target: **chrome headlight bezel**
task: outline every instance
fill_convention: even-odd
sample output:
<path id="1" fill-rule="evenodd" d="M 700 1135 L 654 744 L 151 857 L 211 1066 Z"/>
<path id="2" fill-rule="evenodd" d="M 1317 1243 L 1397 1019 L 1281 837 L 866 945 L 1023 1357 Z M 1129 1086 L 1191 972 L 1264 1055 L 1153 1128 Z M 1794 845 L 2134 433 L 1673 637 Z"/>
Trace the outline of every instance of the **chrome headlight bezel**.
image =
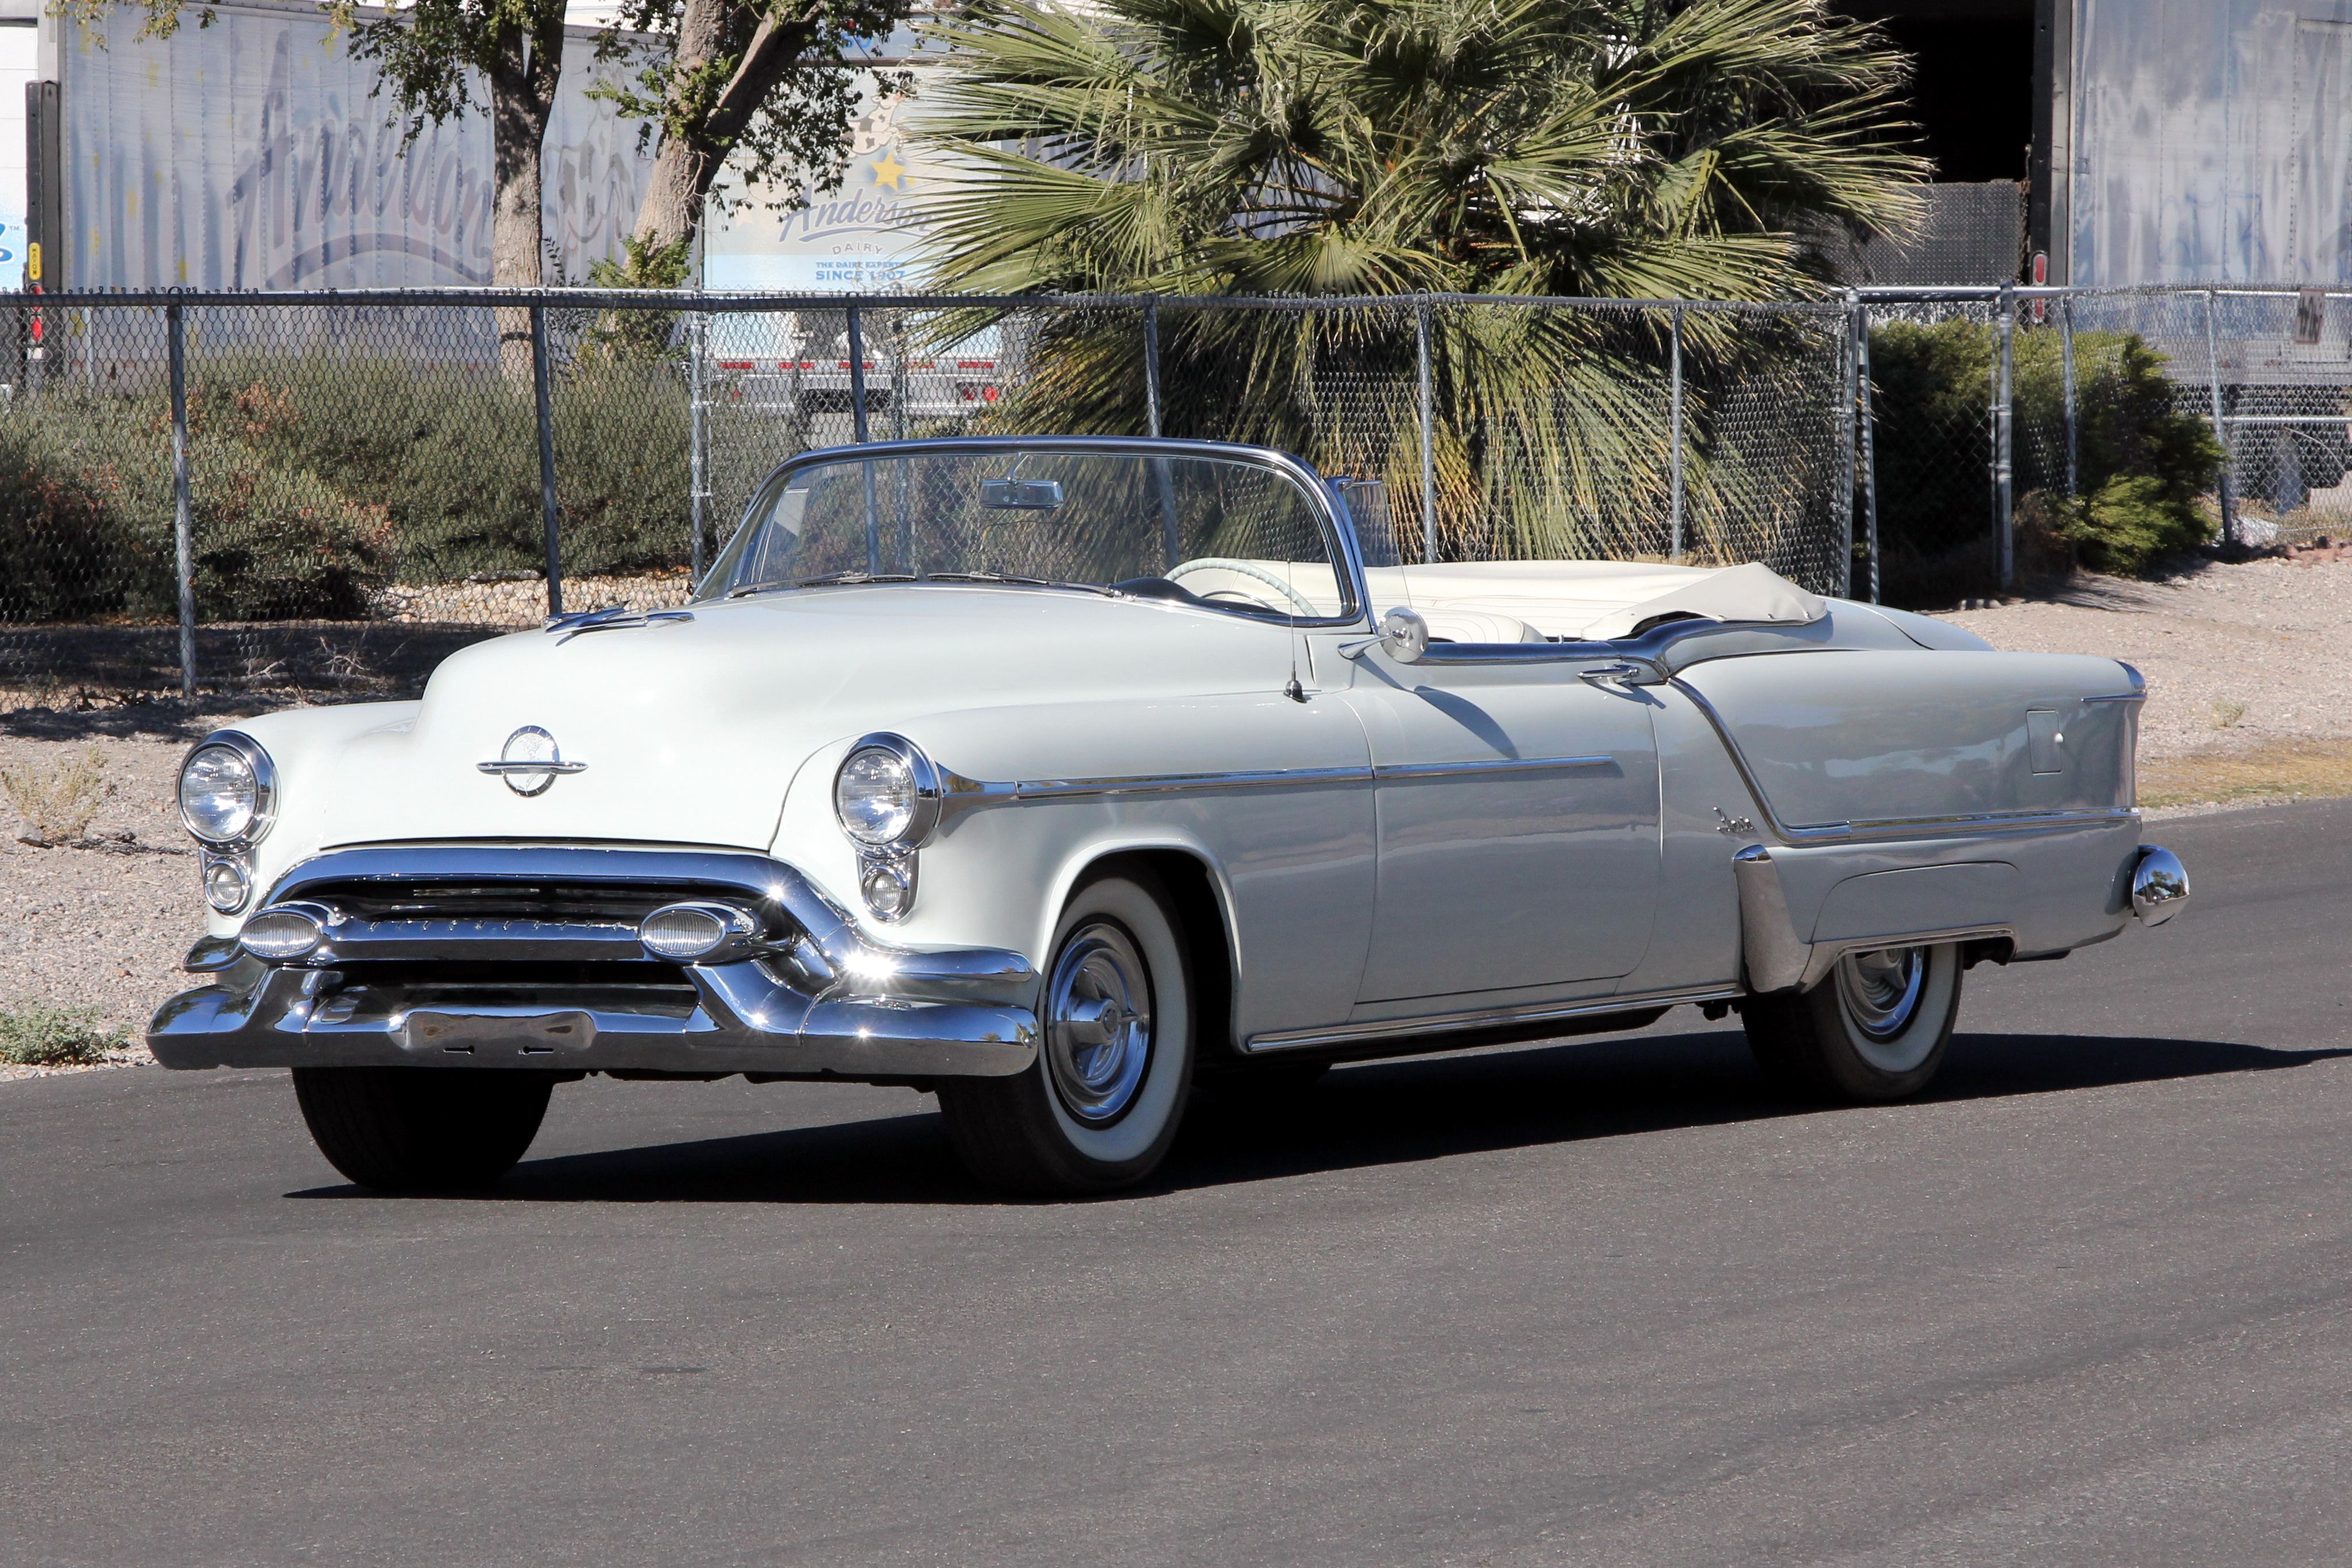
<path id="1" fill-rule="evenodd" d="M 209 736 L 190 749 L 175 776 L 174 804 L 185 830 L 198 841 L 213 849 L 227 851 L 251 846 L 266 836 L 277 817 L 278 800 L 278 775 L 268 751 L 250 737 L 236 731 L 220 731 Z M 205 752 L 216 749 L 231 752 L 243 761 L 253 780 L 254 800 L 250 814 L 236 831 L 225 834 L 207 831 L 201 828 L 187 808 L 187 781 L 190 769 Z"/>
<path id="2" fill-rule="evenodd" d="M 940 818 L 944 790 L 941 772 L 919 746 L 903 737 L 884 731 L 864 736 L 847 749 L 835 773 L 832 804 L 836 821 L 862 856 L 901 855 L 921 847 L 936 830 Z M 871 837 L 854 827 L 843 803 L 843 781 L 853 764 L 864 755 L 879 752 L 897 759 L 907 774 L 910 794 L 906 824 L 894 834 L 881 838 Z"/>

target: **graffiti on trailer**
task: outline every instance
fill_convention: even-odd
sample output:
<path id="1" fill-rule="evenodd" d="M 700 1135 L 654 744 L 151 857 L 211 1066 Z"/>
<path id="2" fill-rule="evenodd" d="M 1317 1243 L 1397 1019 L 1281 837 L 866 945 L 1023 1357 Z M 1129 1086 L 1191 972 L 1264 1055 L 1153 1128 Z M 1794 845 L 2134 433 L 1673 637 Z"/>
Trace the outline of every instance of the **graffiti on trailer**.
<path id="1" fill-rule="evenodd" d="M 487 284 L 491 278 L 491 188 L 487 127 L 478 117 L 423 127 L 412 141 L 400 117 L 364 97 L 349 105 L 331 89 L 303 104 L 292 89 L 289 37 L 278 38 L 255 143 L 245 151 L 228 193 L 234 246 L 229 261 L 230 287 L 283 288 L 320 283 L 337 264 L 396 255 L 421 262 L 438 282 Z M 632 219 L 644 180 L 631 130 L 615 128 L 607 114 L 591 120 L 586 138 L 559 146 L 551 135 L 542 178 L 547 232 L 566 277 L 616 250 L 622 226 Z"/>

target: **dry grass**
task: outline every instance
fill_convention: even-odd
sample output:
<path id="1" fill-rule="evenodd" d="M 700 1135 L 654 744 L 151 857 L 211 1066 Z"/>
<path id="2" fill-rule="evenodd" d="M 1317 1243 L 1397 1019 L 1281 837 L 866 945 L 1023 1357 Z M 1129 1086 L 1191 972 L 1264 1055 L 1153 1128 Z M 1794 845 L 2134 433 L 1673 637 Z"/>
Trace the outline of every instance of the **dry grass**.
<path id="1" fill-rule="evenodd" d="M 101 749 L 94 743 L 85 750 L 50 768 L 28 764 L 19 768 L 0 768 L 0 790 L 23 820 L 27 831 L 20 841 L 41 846 L 80 842 L 107 800 L 114 793 L 114 786 L 103 776 L 107 759 Z"/>
<path id="2" fill-rule="evenodd" d="M 2262 797 L 2314 798 L 2352 796 L 2352 739 L 2283 738 L 2251 747 L 2215 749 L 2142 761 L 2138 769 L 2138 802 L 2145 807 L 2165 807 L 2218 802 Z"/>

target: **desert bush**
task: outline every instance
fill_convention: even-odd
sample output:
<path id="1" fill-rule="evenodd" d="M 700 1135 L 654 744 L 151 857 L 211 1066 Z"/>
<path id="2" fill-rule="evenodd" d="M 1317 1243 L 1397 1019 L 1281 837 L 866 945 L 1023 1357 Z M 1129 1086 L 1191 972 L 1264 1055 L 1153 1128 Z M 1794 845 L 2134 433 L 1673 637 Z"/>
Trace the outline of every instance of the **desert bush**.
<path id="1" fill-rule="evenodd" d="M 2134 333 L 2076 333 L 2078 496 L 2066 493 L 2063 346 L 2055 330 L 2022 330 L 2014 338 L 2012 446 L 2021 535 L 2032 519 L 2095 569 L 2128 573 L 2214 537 L 2213 513 L 2200 501 L 2217 483 L 2223 455 L 2202 414 L 2181 406 L 2162 356 Z M 1957 319 L 1925 325 L 1892 322 L 1871 332 L 1880 531 L 1889 583 L 1925 601 L 1947 602 L 1984 584 L 1990 567 L 1990 422 L 1995 335 L 1985 323 Z"/>
<path id="2" fill-rule="evenodd" d="M 68 1065 L 97 1061 L 126 1043 L 127 1030 L 103 1028 L 100 1014 L 95 1009 L 27 1000 L 0 1009 L 0 1064 L 37 1066 Z"/>
<path id="3" fill-rule="evenodd" d="M 107 758 L 95 742 L 81 752 L 46 768 L 30 763 L 15 768 L 0 768 L 0 789 L 28 828 L 26 838 L 51 844 L 81 841 L 104 803 L 114 792 L 114 786 L 103 776 Z"/>
<path id="4" fill-rule="evenodd" d="M 199 362 L 189 387 L 191 493 L 199 616 L 208 621 L 359 617 L 375 586 L 534 570 L 544 560 L 534 400 L 492 369 L 318 354 L 296 359 L 224 356 Z M 170 429 L 163 394 L 57 390 L 0 413 L 0 622 L 170 617 L 177 613 Z M 564 570 L 582 575 L 625 573 L 678 564 L 685 557 L 690 512 L 688 392 L 674 365 L 608 355 L 588 357 L 565 373 L 556 399 L 554 423 Z"/>

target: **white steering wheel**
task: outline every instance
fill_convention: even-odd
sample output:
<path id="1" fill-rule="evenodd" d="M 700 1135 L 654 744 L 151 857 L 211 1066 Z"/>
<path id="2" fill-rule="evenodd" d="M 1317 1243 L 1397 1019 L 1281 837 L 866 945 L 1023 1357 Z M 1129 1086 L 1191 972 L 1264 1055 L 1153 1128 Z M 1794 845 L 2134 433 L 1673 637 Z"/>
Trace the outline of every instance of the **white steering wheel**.
<path id="1" fill-rule="evenodd" d="M 1250 578 L 1272 587 L 1286 597 L 1298 611 L 1310 617 L 1319 617 L 1325 612 L 1279 577 L 1248 561 L 1228 558 L 1201 558 L 1181 563 L 1164 573 L 1165 580 L 1173 582 L 1191 573 L 1213 570 L 1229 571 Z"/>

